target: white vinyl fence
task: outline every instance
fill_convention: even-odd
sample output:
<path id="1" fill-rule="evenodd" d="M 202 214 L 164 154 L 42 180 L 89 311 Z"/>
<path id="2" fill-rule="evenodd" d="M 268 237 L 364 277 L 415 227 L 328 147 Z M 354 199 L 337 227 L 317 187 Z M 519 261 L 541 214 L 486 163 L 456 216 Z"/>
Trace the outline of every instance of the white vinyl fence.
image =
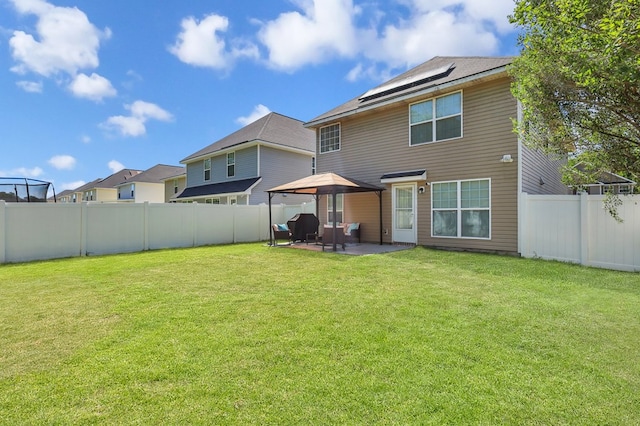
<path id="1" fill-rule="evenodd" d="M 143 203 L 119 204 L 84 203 L 72 204 L 31 203 L 8 203 L 0 200 L 0 263 L 18 262 L 68 257 L 133 252 L 165 248 L 190 247 L 219 244 L 265 241 L 270 238 L 269 209 L 267 205 L 251 206 L 237 205 L 187 204 L 157 204 Z M 282 223 L 298 213 L 315 213 L 315 202 L 294 206 L 272 205 L 272 223 Z"/>
<path id="2" fill-rule="evenodd" d="M 610 269 L 629 271 L 640 271 L 640 195 L 621 196 L 622 204 L 617 211 L 623 222 L 619 224 L 603 207 L 604 196 L 582 194 L 578 195 L 534 195 L 522 194 L 521 203 L 520 232 L 520 252 L 522 256 L 557 260 Z"/>

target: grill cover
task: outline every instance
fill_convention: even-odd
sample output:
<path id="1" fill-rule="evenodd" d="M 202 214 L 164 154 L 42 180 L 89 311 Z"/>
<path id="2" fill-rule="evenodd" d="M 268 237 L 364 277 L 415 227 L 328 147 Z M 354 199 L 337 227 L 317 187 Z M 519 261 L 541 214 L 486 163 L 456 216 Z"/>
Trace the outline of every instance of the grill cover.
<path id="1" fill-rule="evenodd" d="M 318 233 L 319 220 L 313 213 L 298 213 L 287 222 L 287 224 L 292 235 L 292 241 L 305 241 L 307 234 Z"/>

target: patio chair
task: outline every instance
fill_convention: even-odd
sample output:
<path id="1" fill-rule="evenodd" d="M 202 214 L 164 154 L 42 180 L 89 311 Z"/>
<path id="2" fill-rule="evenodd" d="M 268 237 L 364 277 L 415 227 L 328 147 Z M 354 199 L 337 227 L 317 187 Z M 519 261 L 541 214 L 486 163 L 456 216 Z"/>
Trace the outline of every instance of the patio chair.
<path id="1" fill-rule="evenodd" d="M 361 243 L 360 237 L 361 233 L 361 224 L 356 222 L 352 223 L 347 223 L 343 224 L 345 231 L 345 239 L 346 243 Z"/>
<path id="2" fill-rule="evenodd" d="M 274 241 L 274 245 L 278 245 L 277 240 L 286 240 L 289 245 L 292 243 L 291 238 L 292 235 L 287 225 L 285 224 L 273 224 L 272 229 Z"/>
<path id="3" fill-rule="evenodd" d="M 324 225 L 322 239 L 322 249 L 324 252 L 325 245 L 333 246 L 334 242 L 334 237 L 333 239 L 334 232 L 332 225 Z M 344 251 L 345 249 L 345 232 L 343 226 L 336 226 L 335 233 L 335 241 L 336 245 L 341 245 Z"/>

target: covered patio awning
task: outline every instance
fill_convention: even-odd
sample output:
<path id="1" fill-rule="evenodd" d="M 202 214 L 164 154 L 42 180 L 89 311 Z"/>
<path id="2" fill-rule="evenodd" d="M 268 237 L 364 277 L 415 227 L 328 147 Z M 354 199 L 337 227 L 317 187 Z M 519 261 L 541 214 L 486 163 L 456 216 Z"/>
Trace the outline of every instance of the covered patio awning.
<path id="1" fill-rule="evenodd" d="M 273 196 L 277 193 L 300 194 L 310 194 L 316 196 L 316 211 L 318 208 L 317 197 L 320 195 L 333 195 L 334 218 L 336 215 L 336 195 L 344 193 L 376 192 L 379 199 L 380 243 L 382 245 L 382 207 L 381 194 L 385 189 L 381 187 L 333 173 L 328 172 L 313 175 L 285 184 L 270 189 L 266 191 L 269 195 L 269 225 L 271 231 L 271 201 Z M 333 227 L 334 237 L 336 230 L 336 224 L 334 220 Z M 336 251 L 336 239 L 334 238 L 333 250 Z M 270 244 L 273 243 L 272 233 L 270 233 Z"/>

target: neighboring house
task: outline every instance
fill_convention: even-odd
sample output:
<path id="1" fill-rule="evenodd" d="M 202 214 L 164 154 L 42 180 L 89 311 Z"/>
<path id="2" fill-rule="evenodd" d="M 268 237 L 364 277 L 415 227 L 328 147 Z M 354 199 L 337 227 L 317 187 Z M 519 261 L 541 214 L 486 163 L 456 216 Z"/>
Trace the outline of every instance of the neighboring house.
<path id="1" fill-rule="evenodd" d="M 71 203 L 73 199 L 73 195 L 74 191 L 69 189 L 63 191 L 58 194 L 56 194 L 55 201 L 52 196 L 48 201 L 53 202 L 54 201 L 60 203 Z"/>
<path id="2" fill-rule="evenodd" d="M 607 193 L 620 194 L 630 194 L 634 193 L 636 182 L 632 180 L 616 174 L 614 173 L 604 171 L 600 173 L 595 182 L 593 182 L 583 185 L 579 188 L 575 187 L 572 188 L 573 193 L 584 192 L 593 195 L 603 195 Z M 578 164 L 574 167 L 580 172 L 587 172 L 587 168 L 582 164 Z"/>
<path id="3" fill-rule="evenodd" d="M 109 202 L 114 202 L 118 201 L 118 191 L 115 185 L 119 185 L 128 180 L 141 173 L 141 170 L 124 169 L 103 179 L 98 179 L 76 189 L 74 191 L 77 196 L 77 202 L 86 201 Z"/>
<path id="4" fill-rule="evenodd" d="M 379 226 L 378 199 L 374 193 L 344 194 L 336 200 L 337 222 L 361 222 L 361 240 L 376 242 L 381 230 L 384 242 L 415 244 L 436 247 L 518 253 L 519 192 L 568 194 L 568 188 L 561 184 L 558 166 L 565 159 L 552 159 L 523 145 L 513 129 L 513 120 L 519 118 L 519 104 L 510 92 L 510 80 L 506 69 L 513 59 L 508 57 L 436 57 L 311 120 L 305 126 L 317 132 L 317 173 L 329 171 L 386 188 L 382 193 L 382 230 Z M 320 223 L 330 222 L 327 212 L 333 209 L 331 196 L 319 201 Z"/>
<path id="5" fill-rule="evenodd" d="M 78 203 L 84 201 L 85 191 L 96 186 L 103 178 L 99 178 L 78 187 L 72 191 L 72 193 L 69 197 L 70 203 Z M 91 194 L 86 194 L 89 195 Z"/>
<path id="6" fill-rule="evenodd" d="M 182 168 L 182 172 L 179 174 L 165 178 L 163 180 L 165 187 L 164 198 L 165 196 L 165 202 L 176 202 L 175 198 L 186 188 L 186 173 L 185 168 Z"/>
<path id="7" fill-rule="evenodd" d="M 315 132 L 306 129 L 301 121 L 272 112 L 258 120 L 183 159 L 181 163 L 186 165 L 186 188 L 173 199 L 179 202 L 196 202 L 200 203 L 254 205 L 268 202 L 267 189 L 314 173 L 315 149 Z M 313 200 L 310 196 L 298 196 L 276 199 L 277 203 L 290 204 Z"/>
<path id="8" fill-rule="evenodd" d="M 128 178 L 115 186 L 117 191 L 117 202 L 136 202 L 165 203 L 165 184 L 164 179 L 180 174 L 184 172 L 184 167 L 159 164 L 149 169 Z"/>

